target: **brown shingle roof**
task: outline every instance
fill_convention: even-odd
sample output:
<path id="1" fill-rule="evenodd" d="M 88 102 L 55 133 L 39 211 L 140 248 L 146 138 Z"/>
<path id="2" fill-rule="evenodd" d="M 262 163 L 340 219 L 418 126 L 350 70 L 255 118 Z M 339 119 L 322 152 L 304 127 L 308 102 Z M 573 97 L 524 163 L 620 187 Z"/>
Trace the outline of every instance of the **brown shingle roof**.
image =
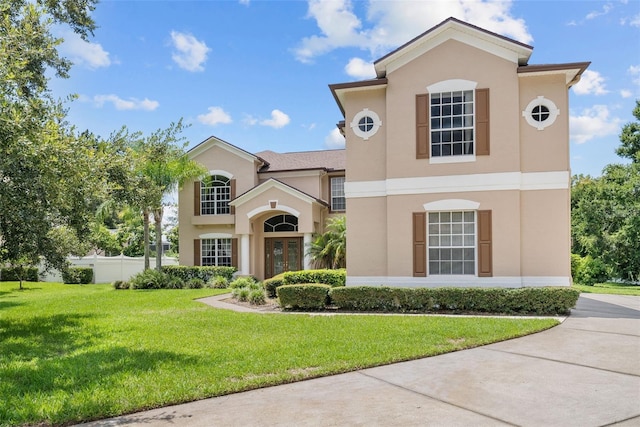
<path id="1" fill-rule="evenodd" d="M 346 167 L 346 153 L 343 148 L 338 150 L 327 150 L 300 152 L 282 153 L 278 153 L 268 150 L 254 154 L 269 163 L 263 168 L 258 172 L 288 171 L 297 170 L 306 170 L 321 169 L 329 171 L 344 171 Z"/>

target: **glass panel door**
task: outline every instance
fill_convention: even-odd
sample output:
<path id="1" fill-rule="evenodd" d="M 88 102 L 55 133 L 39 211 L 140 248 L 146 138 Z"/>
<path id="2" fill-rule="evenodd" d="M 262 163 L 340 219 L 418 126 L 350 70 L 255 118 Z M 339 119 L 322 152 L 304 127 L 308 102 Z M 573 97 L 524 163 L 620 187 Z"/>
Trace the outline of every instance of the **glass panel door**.
<path id="1" fill-rule="evenodd" d="M 269 278 L 284 272 L 301 270 L 303 267 L 302 238 L 265 238 L 265 278 Z"/>
<path id="2" fill-rule="evenodd" d="M 286 264 L 287 271 L 296 271 L 301 269 L 300 260 L 301 262 L 300 249 L 300 242 L 298 238 L 294 239 L 288 239 L 287 242 L 287 266 Z"/>
<path id="3" fill-rule="evenodd" d="M 286 260 L 284 252 L 285 250 L 285 246 L 283 240 L 277 239 L 273 239 L 272 252 L 273 250 L 273 274 L 274 276 L 286 271 L 286 265 L 285 260 Z"/>

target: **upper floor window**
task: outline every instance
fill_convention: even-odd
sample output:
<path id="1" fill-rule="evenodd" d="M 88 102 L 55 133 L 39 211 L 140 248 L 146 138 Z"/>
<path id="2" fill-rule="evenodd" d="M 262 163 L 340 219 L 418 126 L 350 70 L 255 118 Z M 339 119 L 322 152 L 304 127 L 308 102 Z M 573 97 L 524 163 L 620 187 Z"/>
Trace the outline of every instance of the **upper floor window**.
<path id="1" fill-rule="evenodd" d="M 201 182 L 201 196 L 200 194 L 201 212 L 202 215 L 214 215 L 229 214 L 230 210 L 229 203 L 231 199 L 231 180 L 225 176 L 219 175 L 213 175 Z"/>
<path id="2" fill-rule="evenodd" d="M 559 114 L 559 111 L 554 102 L 542 96 L 539 96 L 530 102 L 522 113 L 523 116 L 528 124 L 539 130 L 542 130 L 554 123 Z"/>
<path id="3" fill-rule="evenodd" d="M 344 188 L 345 176 L 339 177 L 331 177 L 330 180 L 331 206 L 331 211 L 346 211 L 346 201 L 345 197 Z"/>
<path id="4" fill-rule="evenodd" d="M 470 155 L 474 155 L 474 91 L 469 89 L 464 91 L 453 91 L 437 93 L 432 93 L 430 97 L 431 135 L 431 157 Z"/>
<path id="5" fill-rule="evenodd" d="M 292 215 L 282 214 L 284 215 L 277 215 L 270 218 L 264 222 L 264 232 L 287 232 L 292 231 L 294 232 L 298 231 L 298 218 Z"/>

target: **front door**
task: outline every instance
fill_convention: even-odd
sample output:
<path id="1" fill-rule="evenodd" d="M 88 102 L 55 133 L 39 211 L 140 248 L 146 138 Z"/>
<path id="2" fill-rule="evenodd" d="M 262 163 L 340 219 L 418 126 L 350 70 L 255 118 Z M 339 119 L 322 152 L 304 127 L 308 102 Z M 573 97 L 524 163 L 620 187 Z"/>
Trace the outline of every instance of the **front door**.
<path id="1" fill-rule="evenodd" d="M 287 271 L 296 271 L 302 269 L 303 253 L 303 238 L 265 238 L 265 278 L 269 278 Z"/>

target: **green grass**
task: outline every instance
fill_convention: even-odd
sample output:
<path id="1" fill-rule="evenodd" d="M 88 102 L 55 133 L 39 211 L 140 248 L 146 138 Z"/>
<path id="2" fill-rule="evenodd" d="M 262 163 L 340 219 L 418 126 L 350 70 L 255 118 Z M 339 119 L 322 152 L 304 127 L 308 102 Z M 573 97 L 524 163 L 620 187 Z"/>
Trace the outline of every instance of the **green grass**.
<path id="1" fill-rule="evenodd" d="M 586 286 L 575 284 L 574 283 L 573 288 L 577 289 L 584 293 L 614 294 L 625 295 L 629 295 L 640 296 L 640 285 L 635 285 L 622 283 L 606 282 L 607 283 L 602 283 L 591 286 Z"/>
<path id="2" fill-rule="evenodd" d="M 0 425 L 50 424 L 59 425 L 91 420 L 246 390 L 459 350 L 524 335 L 552 327 L 558 323 L 552 319 L 465 318 L 409 316 L 323 316 L 239 313 L 215 309 L 192 300 L 224 291 L 205 289 L 190 290 L 116 291 L 107 285 L 68 285 L 45 283 L 28 283 L 22 292 L 14 282 L 0 282 Z"/>

